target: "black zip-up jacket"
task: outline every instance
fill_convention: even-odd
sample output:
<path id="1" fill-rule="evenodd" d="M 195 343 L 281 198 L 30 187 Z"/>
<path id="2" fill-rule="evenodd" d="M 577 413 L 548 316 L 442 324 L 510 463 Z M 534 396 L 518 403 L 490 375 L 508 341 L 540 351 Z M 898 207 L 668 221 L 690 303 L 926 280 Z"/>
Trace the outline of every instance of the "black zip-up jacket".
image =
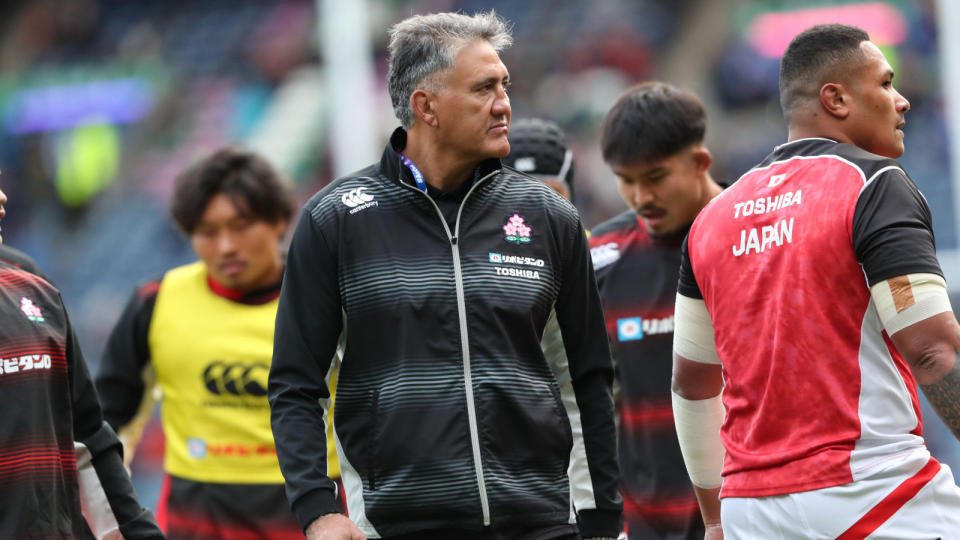
<path id="1" fill-rule="evenodd" d="M 451 230 L 434 200 L 418 189 L 398 153 L 405 146 L 405 132 L 397 129 L 379 163 L 331 183 L 307 202 L 292 240 L 279 306 L 269 389 L 274 436 L 291 503 L 304 528 L 320 515 L 336 511 L 334 484 L 325 474 L 325 411 L 329 396 L 326 381 L 338 343 L 344 348 L 333 418 L 349 515 L 370 538 L 428 530 L 528 527 L 573 524 L 578 516 L 583 536 L 617 536 L 621 509 L 611 392 L 612 368 L 599 299 L 584 231 L 575 208 L 545 185 L 488 159 L 479 166 Z M 565 352 L 547 361 L 540 344 L 547 320 L 555 313 Z"/>

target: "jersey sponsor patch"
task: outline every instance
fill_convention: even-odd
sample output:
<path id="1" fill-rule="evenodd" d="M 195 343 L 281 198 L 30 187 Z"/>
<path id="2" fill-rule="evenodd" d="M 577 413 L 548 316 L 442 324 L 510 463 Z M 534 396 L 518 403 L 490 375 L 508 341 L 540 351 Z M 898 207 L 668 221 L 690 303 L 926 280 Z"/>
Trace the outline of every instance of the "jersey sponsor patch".
<path id="1" fill-rule="evenodd" d="M 43 369 L 51 369 L 52 361 L 50 354 L 32 354 L 22 356 L 6 358 L 0 358 L 0 375 Z"/>
<path id="2" fill-rule="evenodd" d="M 599 245 L 594 247 L 590 250 L 594 268 L 595 271 L 607 266 L 621 258 L 621 252 L 619 248 L 619 244 L 615 242 L 610 242 L 608 243 Z"/>
<path id="3" fill-rule="evenodd" d="M 197 459 L 202 459 L 206 457 L 207 451 L 206 443 L 203 439 L 197 438 L 189 438 L 187 441 L 187 448 L 190 456 Z"/>
<path id="4" fill-rule="evenodd" d="M 734 219 L 738 219 L 754 215 L 760 215 L 781 210 L 788 207 L 802 204 L 802 190 L 798 190 L 774 196 L 761 197 L 744 201 L 738 202 L 734 204 Z"/>
<path id="5" fill-rule="evenodd" d="M 500 264 L 513 264 L 525 266 L 544 267 L 546 262 L 542 259 L 532 257 L 503 254 L 491 252 L 489 255 L 490 262 Z"/>
<path id="6" fill-rule="evenodd" d="M 643 339 L 646 336 L 672 333 L 674 329 L 674 315 L 668 317 L 658 318 L 650 318 L 636 317 L 622 318 L 617 320 L 617 327 L 618 341 L 631 341 Z"/>
<path id="7" fill-rule="evenodd" d="M 261 398 L 267 396 L 267 381 L 269 370 L 269 365 L 262 362 L 245 363 L 241 362 L 229 362 L 221 360 L 215 360 L 206 366 L 203 372 L 203 382 L 209 393 L 219 396 L 249 396 Z"/>
<path id="8" fill-rule="evenodd" d="M 494 267 L 497 276 L 517 277 L 532 280 L 540 280 L 540 275 L 538 271 L 519 268 L 505 267 Z"/>
<path id="9" fill-rule="evenodd" d="M 496 264 L 494 270 L 497 276 L 506 277 L 516 277 L 531 280 L 540 280 L 540 275 L 539 271 L 522 267 L 544 268 L 545 262 L 543 259 L 490 252 L 488 255 L 490 262 Z M 521 266 L 521 268 L 499 266 L 502 265 L 516 265 Z"/>
<path id="10" fill-rule="evenodd" d="M 276 455 L 276 450 L 273 445 L 263 444 L 254 444 L 230 442 L 222 443 L 209 442 L 201 438 L 189 438 L 187 441 L 187 449 L 190 456 L 195 459 L 204 459 L 207 457 L 228 457 L 245 458 L 257 456 Z"/>
<path id="11" fill-rule="evenodd" d="M 618 341 L 630 341 L 639 340 L 643 338 L 642 320 L 641 317 L 630 317 L 630 318 L 617 319 L 617 325 Z"/>

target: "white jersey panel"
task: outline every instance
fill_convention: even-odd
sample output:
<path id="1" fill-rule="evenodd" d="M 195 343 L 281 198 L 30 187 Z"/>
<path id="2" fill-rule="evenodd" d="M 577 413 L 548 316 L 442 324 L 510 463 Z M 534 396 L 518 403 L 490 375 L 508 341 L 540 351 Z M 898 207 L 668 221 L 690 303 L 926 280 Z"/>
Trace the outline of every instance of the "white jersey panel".
<path id="1" fill-rule="evenodd" d="M 871 468 L 893 456 L 923 448 L 924 444 L 922 437 L 909 433 L 916 429 L 919 422 L 910 392 L 882 336 L 882 327 L 876 307 L 872 299 L 863 319 L 859 355 L 861 379 L 858 413 L 861 423 L 861 435 L 851 455 L 851 471 L 855 480 L 871 473 Z"/>

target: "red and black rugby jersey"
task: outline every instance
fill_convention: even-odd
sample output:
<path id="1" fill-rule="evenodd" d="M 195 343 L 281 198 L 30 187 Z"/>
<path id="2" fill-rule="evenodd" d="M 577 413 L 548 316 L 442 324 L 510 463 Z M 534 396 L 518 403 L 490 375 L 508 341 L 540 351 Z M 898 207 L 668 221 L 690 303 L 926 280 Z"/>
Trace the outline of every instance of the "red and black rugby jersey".
<path id="1" fill-rule="evenodd" d="M 723 363 L 725 420 L 721 433 L 726 449 L 723 497 L 767 496 L 847 484 L 893 453 L 920 448 L 923 444 L 916 381 L 884 331 L 868 288 L 881 280 L 910 273 L 942 273 L 936 258 L 930 213 L 926 200 L 896 161 L 874 155 L 853 146 L 824 139 L 806 139 L 785 143 L 702 210 L 689 233 L 679 284 L 680 295 L 704 299 L 714 326 L 717 350 Z"/>
<path id="2" fill-rule="evenodd" d="M 674 306 L 681 253 L 679 249 L 688 229 L 660 238 L 651 237 L 630 209 L 592 229 L 590 245 L 609 338 L 616 365 L 620 391 L 618 438 L 624 511 L 631 538 L 683 539 L 702 538 L 704 531 L 699 509 L 681 454 L 674 425 L 671 402 L 672 344 L 674 322 Z"/>
<path id="3" fill-rule="evenodd" d="M 0 263 L 0 383 L 0 396 L 4 412 L 0 419 L 0 539 L 85 538 L 86 524 L 84 515 L 119 530 L 124 538 L 163 538 L 149 511 L 140 506 L 121 461 L 120 444 L 112 430 L 103 421 L 97 396 L 58 291 L 43 279 L 7 264 Z M 77 456 L 82 456 L 85 463 L 83 481 L 78 483 Z"/>

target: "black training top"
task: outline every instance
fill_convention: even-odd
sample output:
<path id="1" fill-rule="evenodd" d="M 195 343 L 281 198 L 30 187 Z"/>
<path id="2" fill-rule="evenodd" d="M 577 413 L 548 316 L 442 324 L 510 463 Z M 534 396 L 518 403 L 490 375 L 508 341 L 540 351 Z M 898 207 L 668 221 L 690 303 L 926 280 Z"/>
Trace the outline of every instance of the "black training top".
<path id="1" fill-rule="evenodd" d="M 689 227 L 663 238 L 650 236 L 633 211 L 628 210 L 592 229 L 590 244 L 610 342 L 617 368 L 620 404 L 618 439 L 624 511 L 631 538 L 678 539 L 702 538 L 704 530 L 698 506 L 681 454 L 673 421 L 671 397 L 672 351 L 675 300 L 681 253 L 680 247 Z"/>
<path id="2" fill-rule="evenodd" d="M 0 524 L 0 538 L 20 540 L 34 538 L 83 538 L 86 530 L 80 501 L 96 518 L 116 522 L 124 538 L 164 538 L 150 513 L 139 504 L 122 463 L 120 441 L 102 418 L 99 401 L 58 291 L 44 279 L 0 262 L 0 394 L 5 412 L 0 419 Z M 78 483 L 78 467 L 84 472 L 83 481 Z"/>

